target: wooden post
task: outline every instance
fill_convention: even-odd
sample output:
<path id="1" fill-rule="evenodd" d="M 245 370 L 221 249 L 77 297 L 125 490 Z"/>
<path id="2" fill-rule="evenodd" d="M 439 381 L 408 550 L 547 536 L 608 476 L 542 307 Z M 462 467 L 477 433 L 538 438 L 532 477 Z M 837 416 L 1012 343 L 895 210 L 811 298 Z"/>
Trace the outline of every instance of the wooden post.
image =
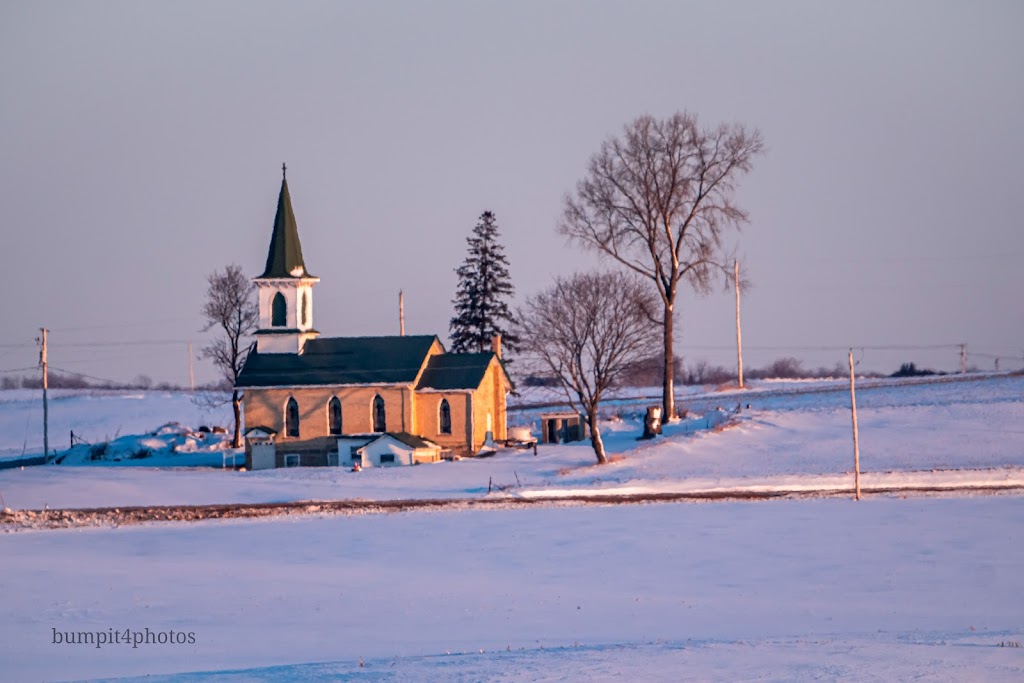
<path id="1" fill-rule="evenodd" d="M 734 260 L 734 282 L 736 305 L 736 328 L 737 350 L 738 374 L 738 388 L 744 389 L 743 365 L 740 318 L 740 295 L 738 273 L 739 275 L 738 261 Z"/>
<path id="2" fill-rule="evenodd" d="M 960 358 L 961 364 L 960 373 L 965 374 L 966 372 L 967 344 L 960 344 Z"/>
<path id="3" fill-rule="evenodd" d="M 47 340 L 48 330 L 45 328 L 41 328 L 41 341 L 40 364 L 42 368 L 42 386 L 44 433 L 44 459 L 49 456 L 48 439 L 48 399 L 47 395 L 48 387 L 48 338 Z"/>
<path id="4" fill-rule="evenodd" d="M 399 290 L 399 316 L 400 336 L 404 336 L 404 294 L 403 290 Z"/>
<path id="5" fill-rule="evenodd" d="M 854 452 L 855 499 L 859 501 L 861 499 L 860 484 L 859 452 L 858 429 L 855 392 L 855 378 L 852 348 L 849 353 L 850 383 Z"/>

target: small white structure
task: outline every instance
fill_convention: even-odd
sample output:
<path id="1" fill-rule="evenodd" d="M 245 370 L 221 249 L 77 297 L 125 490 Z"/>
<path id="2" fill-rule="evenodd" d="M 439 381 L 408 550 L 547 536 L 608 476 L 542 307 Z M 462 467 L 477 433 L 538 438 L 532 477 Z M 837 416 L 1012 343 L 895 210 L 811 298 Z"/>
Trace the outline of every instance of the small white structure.
<path id="1" fill-rule="evenodd" d="M 441 447 L 434 443 L 408 433 L 377 433 L 346 437 L 338 439 L 339 466 L 358 465 L 362 468 L 410 465 L 441 461 Z"/>
<path id="2" fill-rule="evenodd" d="M 274 440 L 277 431 L 263 427 L 255 427 L 247 430 L 244 435 L 250 445 L 250 455 L 247 459 L 246 466 L 248 470 L 271 469 L 276 468 L 276 446 Z"/>

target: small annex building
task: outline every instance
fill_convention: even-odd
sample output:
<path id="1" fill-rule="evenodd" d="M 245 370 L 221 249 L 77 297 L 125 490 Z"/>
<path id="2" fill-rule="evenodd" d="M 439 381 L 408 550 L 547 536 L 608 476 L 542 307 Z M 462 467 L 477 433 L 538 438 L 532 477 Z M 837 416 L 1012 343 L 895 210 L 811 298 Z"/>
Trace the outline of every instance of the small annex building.
<path id="1" fill-rule="evenodd" d="M 255 339 L 234 388 L 243 393 L 243 417 L 246 428 L 246 467 L 252 469 L 254 446 L 261 466 L 267 467 L 272 449 L 274 467 L 352 465 L 351 437 L 356 437 L 363 465 L 409 464 L 430 461 L 449 455 L 469 456 L 477 453 L 486 442 L 506 440 L 506 399 L 513 386 L 501 359 L 500 337 L 495 339 L 491 353 L 449 354 L 436 335 L 341 337 L 322 337 L 313 325 L 313 288 L 320 280 L 306 270 L 286 178 L 283 177 L 266 266 L 262 274 L 253 280 L 258 287 L 259 324 Z"/>
<path id="2" fill-rule="evenodd" d="M 423 463 L 436 462 L 442 459 L 440 446 L 428 440 L 406 433 L 374 434 L 345 436 L 338 439 L 340 465 L 345 466 L 350 464 L 361 468 L 419 464 Z"/>

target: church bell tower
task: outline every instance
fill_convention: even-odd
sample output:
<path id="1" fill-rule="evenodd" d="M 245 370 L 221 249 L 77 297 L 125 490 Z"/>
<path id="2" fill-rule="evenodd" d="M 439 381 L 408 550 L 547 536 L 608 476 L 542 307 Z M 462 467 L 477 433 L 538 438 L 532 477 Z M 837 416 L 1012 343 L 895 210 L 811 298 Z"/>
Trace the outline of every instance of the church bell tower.
<path id="1" fill-rule="evenodd" d="M 252 281 L 258 286 L 259 304 L 259 328 L 256 333 L 257 345 L 256 352 L 260 354 L 301 354 L 306 341 L 319 335 L 313 327 L 313 309 L 312 288 L 320 279 L 308 273 L 305 266 L 286 178 L 286 166 L 282 165 L 283 174 L 276 215 L 266 265 L 263 273 Z"/>

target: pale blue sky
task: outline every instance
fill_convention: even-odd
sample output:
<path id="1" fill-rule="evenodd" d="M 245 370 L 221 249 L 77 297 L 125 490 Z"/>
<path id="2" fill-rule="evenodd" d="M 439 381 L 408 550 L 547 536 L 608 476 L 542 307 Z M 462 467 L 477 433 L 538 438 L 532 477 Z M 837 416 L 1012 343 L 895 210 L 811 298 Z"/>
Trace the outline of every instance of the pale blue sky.
<path id="1" fill-rule="evenodd" d="M 947 370 L 958 366 L 957 342 L 970 343 L 973 363 L 988 369 L 995 355 L 1024 359 L 1024 234 L 1018 200 L 1024 155 L 1024 6 L 1016 2 L 734 2 L 48 3 L 3 1 L 0 5 L 0 192 L 5 242 L 0 309 L 0 371 L 36 363 L 30 343 L 40 326 L 51 327 L 52 365 L 103 377 L 188 381 L 184 339 L 202 339 L 200 310 L 207 273 L 233 261 L 255 276 L 265 260 L 284 160 L 308 267 L 323 279 L 316 289 L 315 323 L 327 336 L 396 333 L 397 289 L 405 288 L 407 329 L 444 338 L 466 237 L 483 209 L 496 211 L 519 295 L 536 292 L 556 274 L 589 267 L 597 259 L 568 247 L 554 231 L 564 193 L 571 191 L 600 142 L 640 113 L 664 116 L 688 108 L 710 125 L 733 120 L 761 130 L 769 148 L 737 193 L 752 220 L 737 241 L 754 288 L 742 303 L 747 367 L 795 354 L 812 367 L 844 360 L 845 351 L 812 351 L 819 346 L 948 345 L 936 350 L 864 351 L 865 368 L 892 371 L 905 359 Z M 685 294 L 677 351 L 687 359 L 734 364 L 732 298 L 726 292 L 698 300 Z M 145 342 L 164 339 L 175 344 L 106 346 L 106 342 Z M 200 363 L 200 381 L 214 374 Z"/>

